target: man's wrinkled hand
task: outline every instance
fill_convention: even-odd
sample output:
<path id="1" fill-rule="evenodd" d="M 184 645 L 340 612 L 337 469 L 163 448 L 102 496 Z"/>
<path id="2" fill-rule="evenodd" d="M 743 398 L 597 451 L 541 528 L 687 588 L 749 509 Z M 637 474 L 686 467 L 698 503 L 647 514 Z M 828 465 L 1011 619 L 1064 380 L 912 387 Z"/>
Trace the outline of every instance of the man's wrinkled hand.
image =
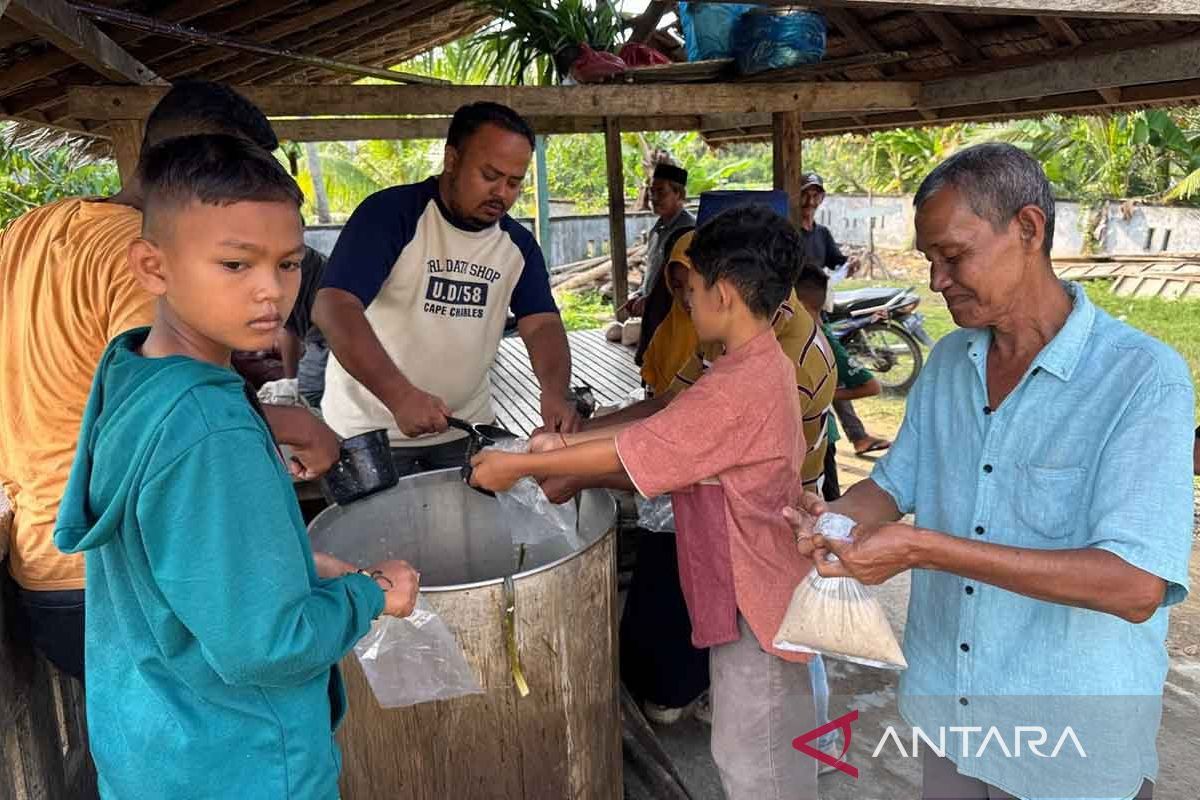
<path id="1" fill-rule="evenodd" d="M 916 543 L 917 529 L 905 523 L 888 522 L 876 526 L 858 525 L 852 530 L 852 540 L 831 539 L 820 535 L 813 536 L 814 549 L 812 555 L 817 572 L 824 577 L 853 577 L 865 585 L 879 585 L 898 574 L 916 566 Z M 830 554 L 837 557 L 835 561 L 827 559 Z"/>
<path id="2" fill-rule="evenodd" d="M 447 419 L 453 413 L 441 398 L 411 386 L 390 410 L 401 432 L 408 437 L 413 437 L 444 432 L 448 427 Z"/>

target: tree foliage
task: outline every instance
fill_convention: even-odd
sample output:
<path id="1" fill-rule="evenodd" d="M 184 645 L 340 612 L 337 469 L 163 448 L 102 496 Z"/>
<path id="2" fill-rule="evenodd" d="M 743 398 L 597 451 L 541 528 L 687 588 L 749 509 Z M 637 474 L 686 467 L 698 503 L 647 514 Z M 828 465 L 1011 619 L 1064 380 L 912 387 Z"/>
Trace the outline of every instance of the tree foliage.
<path id="1" fill-rule="evenodd" d="M 7 136 L 7 130 L 0 130 L 0 228 L 32 208 L 66 197 L 81 196 L 106 196 L 116 192 L 120 185 L 115 164 L 109 161 L 95 161 L 68 147 L 59 147 L 46 152 L 38 152 L 11 144 Z"/>

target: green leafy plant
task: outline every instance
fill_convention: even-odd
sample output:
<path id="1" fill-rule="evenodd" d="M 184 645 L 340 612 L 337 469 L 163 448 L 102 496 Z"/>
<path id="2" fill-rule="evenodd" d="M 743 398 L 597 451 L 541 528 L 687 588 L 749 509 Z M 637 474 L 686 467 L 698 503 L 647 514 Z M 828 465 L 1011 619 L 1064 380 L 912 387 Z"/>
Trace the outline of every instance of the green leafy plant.
<path id="1" fill-rule="evenodd" d="M 496 17 L 496 22 L 471 39 L 469 64 L 482 66 L 487 73 L 501 83 L 551 85 L 560 81 L 570 64 L 556 64 L 556 57 L 566 49 L 585 43 L 596 50 L 614 50 L 622 30 L 622 19 L 610 0 L 560 0 L 471 0 L 474 5 Z"/>

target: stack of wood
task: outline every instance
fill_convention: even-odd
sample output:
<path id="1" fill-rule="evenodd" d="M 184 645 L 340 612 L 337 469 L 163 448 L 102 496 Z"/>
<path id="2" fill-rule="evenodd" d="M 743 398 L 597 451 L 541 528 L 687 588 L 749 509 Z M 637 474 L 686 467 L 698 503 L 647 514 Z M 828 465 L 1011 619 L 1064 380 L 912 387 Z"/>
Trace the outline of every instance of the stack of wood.
<path id="1" fill-rule="evenodd" d="M 607 254 L 555 267 L 550 270 L 552 288 L 556 291 L 586 292 L 590 290 L 597 291 L 609 298 L 612 294 L 612 257 Z M 638 245 L 627 250 L 627 262 L 629 270 L 629 285 L 631 290 L 640 285 L 642 280 L 646 249 L 646 245 Z"/>
<path id="2" fill-rule="evenodd" d="M 1118 296 L 1159 297 L 1165 299 L 1190 298 L 1200 297 L 1200 254 L 1163 254 L 1087 256 L 1054 258 L 1055 271 L 1061 279 L 1079 281 L 1103 279 L 1113 281 L 1111 289 Z"/>

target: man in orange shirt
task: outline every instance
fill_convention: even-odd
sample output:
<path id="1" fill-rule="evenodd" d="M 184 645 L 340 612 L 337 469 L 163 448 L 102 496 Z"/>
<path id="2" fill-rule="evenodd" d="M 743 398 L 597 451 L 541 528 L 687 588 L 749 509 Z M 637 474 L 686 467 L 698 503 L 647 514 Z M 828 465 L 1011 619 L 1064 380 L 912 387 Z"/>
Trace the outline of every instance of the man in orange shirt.
<path id="1" fill-rule="evenodd" d="M 8 569 L 16 583 L 15 601 L 34 645 L 62 670 L 80 678 L 83 667 L 84 558 L 59 552 L 51 539 L 59 504 L 75 452 L 77 436 L 95 368 L 108 341 L 127 329 L 150 324 L 154 319 L 154 298 L 142 291 L 127 266 L 127 250 L 141 232 L 141 191 L 137 177 L 108 199 L 69 198 L 30 211 L 0 231 L 0 485 L 15 511 L 10 537 Z M 225 86 L 206 82 L 180 83 L 168 93 L 148 117 L 143 148 L 175 136 L 202 133 L 223 133 L 241 136 L 270 151 L 279 143 L 268 121 L 254 105 Z M 267 413 L 277 439 L 294 447 L 293 473 L 314 478 L 337 457 L 337 438 L 305 410 L 274 408 Z"/>

